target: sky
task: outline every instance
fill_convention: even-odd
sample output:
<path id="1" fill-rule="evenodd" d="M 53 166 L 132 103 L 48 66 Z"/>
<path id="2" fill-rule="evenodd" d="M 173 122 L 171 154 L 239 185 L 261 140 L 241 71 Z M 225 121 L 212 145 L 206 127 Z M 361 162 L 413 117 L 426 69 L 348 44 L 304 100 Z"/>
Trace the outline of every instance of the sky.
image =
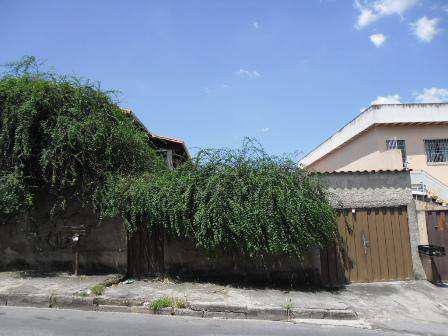
<path id="1" fill-rule="evenodd" d="M 74 74 L 100 82 L 103 88 L 120 90 L 120 106 L 132 109 L 152 133 L 183 139 L 192 153 L 203 147 L 237 147 L 245 137 L 255 138 L 272 154 L 294 153 L 299 157 L 311 150 L 373 103 L 448 102 L 448 0 L 442 0 L 225 0 L 129 1 L 99 0 L 48 1 L 0 0 L 0 63 L 17 60 L 26 55 L 32 55 L 44 60 L 60 73 Z"/>

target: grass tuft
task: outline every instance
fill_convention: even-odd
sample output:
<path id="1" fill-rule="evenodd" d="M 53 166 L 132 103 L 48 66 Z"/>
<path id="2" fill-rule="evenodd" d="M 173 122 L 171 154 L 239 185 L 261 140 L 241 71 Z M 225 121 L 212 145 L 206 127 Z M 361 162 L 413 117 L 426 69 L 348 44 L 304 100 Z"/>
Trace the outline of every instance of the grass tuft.
<path id="1" fill-rule="evenodd" d="M 106 288 L 106 286 L 102 284 L 96 284 L 89 289 L 91 289 L 91 293 L 96 296 L 100 296 L 103 295 Z"/>
<path id="2" fill-rule="evenodd" d="M 150 307 L 151 310 L 158 311 L 164 308 L 171 307 L 173 307 L 175 303 L 172 298 L 168 297 L 162 297 L 151 302 Z"/>
<path id="3" fill-rule="evenodd" d="M 175 302 L 175 307 L 179 309 L 183 309 L 187 308 L 188 304 L 187 300 L 185 299 L 176 299 Z"/>

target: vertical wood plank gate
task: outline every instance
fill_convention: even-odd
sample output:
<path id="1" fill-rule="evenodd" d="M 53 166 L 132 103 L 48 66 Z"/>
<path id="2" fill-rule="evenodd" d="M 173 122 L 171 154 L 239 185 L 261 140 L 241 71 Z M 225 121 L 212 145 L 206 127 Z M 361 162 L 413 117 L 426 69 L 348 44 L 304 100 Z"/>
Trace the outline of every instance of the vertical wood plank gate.
<path id="1" fill-rule="evenodd" d="M 164 243 L 165 239 L 162 227 L 156 228 L 150 233 L 144 225 L 138 225 L 136 231 L 132 233 L 128 233 L 127 248 L 127 271 L 128 275 L 139 276 L 145 275 L 156 276 L 164 273 Z"/>
<path id="2" fill-rule="evenodd" d="M 429 244 L 444 247 L 446 252 L 448 253 L 448 211 L 442 211 L 430 211 L 426 212 L 426 221 L 428 236 Z M 448 256 L 442 256 L 440 257 L 432 257 L 432 272 L 433 280 L 440 281 L 448 281 Z"/>
<path id="3" fill-rule="evenodd" d="M 353 213 L 351 209 L 338 211 L 338 226 L 339 238 L 333 246 L 322 251 L 321 256 L 322 280 L 324 284 L 337 286 L 348 282 L 370 282 L 412 279 L 412 264 L 407 213 L 406 207 L 397 208 L 356 209 Z"/>

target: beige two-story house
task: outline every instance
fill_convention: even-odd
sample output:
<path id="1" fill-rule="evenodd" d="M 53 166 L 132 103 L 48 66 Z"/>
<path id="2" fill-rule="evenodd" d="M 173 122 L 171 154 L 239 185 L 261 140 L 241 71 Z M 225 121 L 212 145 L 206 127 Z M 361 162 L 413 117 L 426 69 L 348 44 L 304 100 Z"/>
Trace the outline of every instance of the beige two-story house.
<path id="1" fill-rule="evenodd" d="M 448 102 L 439 104 L 408 104 L 374 105 L 368 108 L 308 154 L 300 161 L 301 165 L 306 167 L 310 170 L 320 172 L 399 170 L 410 169 L 414 194 L 435 195 L 444 201 L 448 201 Z"/>

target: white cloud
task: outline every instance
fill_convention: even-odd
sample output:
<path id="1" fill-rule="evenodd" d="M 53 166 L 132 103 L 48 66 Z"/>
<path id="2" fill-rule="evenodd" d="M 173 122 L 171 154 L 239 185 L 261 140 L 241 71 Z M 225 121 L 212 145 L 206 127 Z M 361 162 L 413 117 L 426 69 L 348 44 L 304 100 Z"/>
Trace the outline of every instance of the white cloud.
<path id="1" fill-rule="evenodd" d="M 395 14 L 401 16 L 408 10 L 413 7 L 421 1 L 419 0 L 378 0 L 373 2 L 371 1 L 361 3 L 359 0 L 355 0 L 355 6 L 359 11 L 356 27 L 359 29 L 361 29 L 367 26 L 381 18 L 385 16 L 391 15 Z"/>
<path id="2" fill-rule="evenodd" d="M 406 11 L 414 6 L 419 3 L 419 0 L 384 0 L 380 1 L 376 1 L 373 5 L 376 11 L 381 15 L 388 15 L 397 14 L 401 16 Z"/>
<path id="3" fill-rule="evenodd" d="M 372 34 L 374 35 L 370 35 L 370 39 L 373 44 L 377 47 L 381 47 L 387 39 L 388 38 L 384 35 L 382 34 Z"/>
<path id="4" fill-rule="evenodd" d="M 260 23 L 256 21 L 252 22 L 252 25 L 253 29 L 257 30 L 261 28 Z"/>
<path id="5" fill-rule="evenodd" d="M 433 88 L 426 89 L 426 88 L 420 93 L 414 94 L 416 102 L 423 103 L 435 103 L 448 102 L 448 89 L 432 87 Z"/>
<path id="6" fill-rule="evenodd" d="M 241 77 L 252 78 L 254 79 L 257 78 L 261 77 L 261 75 L 258 71 L 254 70 L 238 69 L 240 70 L 236 71 L 236 74 Z"/>
<path id="7" fill-rule="evenodd" d="M 379 19 L 378 15 L 377 15 L 370 9 L 363 7 L 359 7 L 360 13 L 358 17 L 357 24 L 357 28 L 360 29 L 374 22 Z"/>
<path id="8" fill-rule="evenodd" d="M 401 104 L 401 100 L 400 102 L 401 97 L 397 94 L 393 94 L 395 95 L 382 96 L 378 96 L 377 99 L 371 102 L 371 105 L 390 104 Z"/>
<path id="9" fill-rule="evenodd" d="M 262 133 L 266 133 L 270 131 L 270 128 L 266 127 L 267 128 L 263 128 L 260 130 Z"/>
<path id="10" fill-rule="evenodd" d="M 411 28 L 414 34 L 415 35 L 416 35 L 418 39 L 424 42 L 431 42 L 437 34 L 438 34 L 439 30 L 437 26 L 439 22 L 439 18 L 429 19 L 425 16 L 415 22 L 411 24 Z"/>

